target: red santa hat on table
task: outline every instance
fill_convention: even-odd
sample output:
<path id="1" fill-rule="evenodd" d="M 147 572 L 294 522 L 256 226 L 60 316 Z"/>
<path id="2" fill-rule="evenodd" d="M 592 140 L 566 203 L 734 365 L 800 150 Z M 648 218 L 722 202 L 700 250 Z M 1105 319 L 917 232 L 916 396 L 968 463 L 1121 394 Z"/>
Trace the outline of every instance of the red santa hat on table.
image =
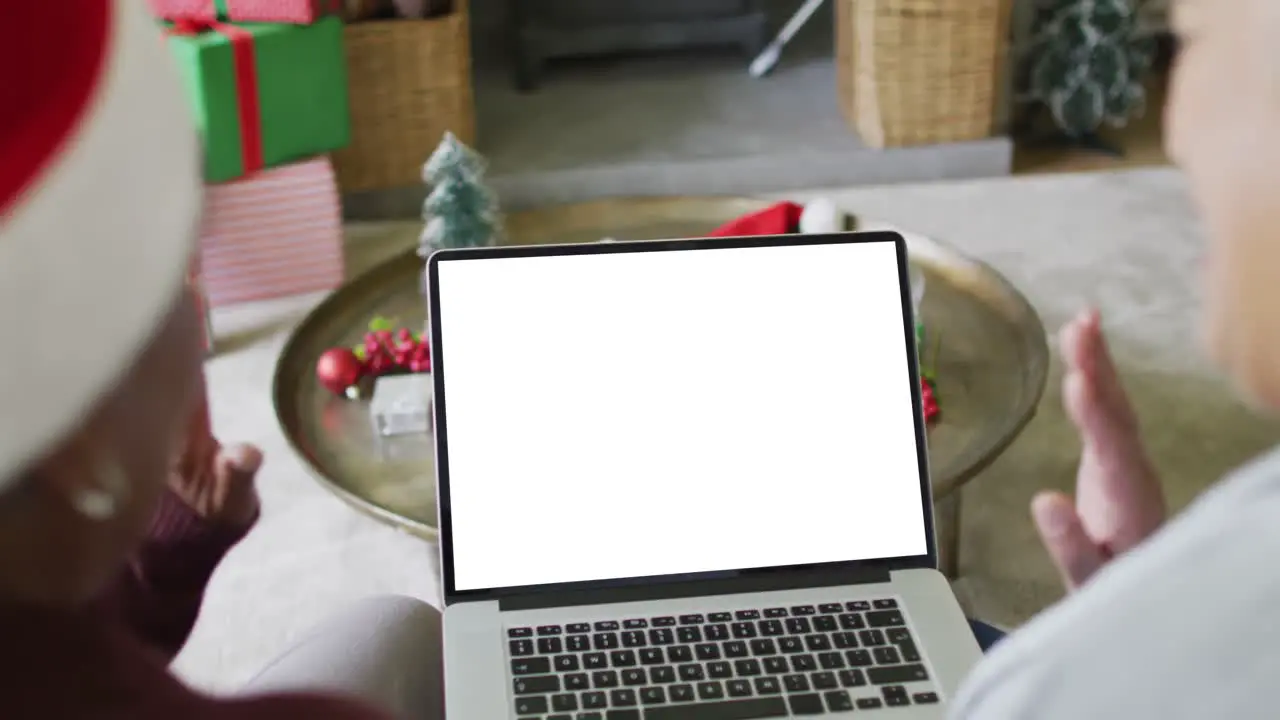
<path id="1" fill-rule="evenodd" d="M 804 205 L 792 202 L 780 202 L 759 211 L 742 216 L 721 226 L 711 233 L 709 237 L 736 237 L 803 233 L 814 234 L 841 232 L 847 230 L 847 217 L 832 201 L 825 199 L 816 199 Z"/>
<path id="2" fill-rule="evenodd" d="M 198 137 L 183 98 L 181 84 L 157 28 L 138 0 L 3 0 L 5 12 L 0 27 L 0 251 L 0 335 L 6 342 L 0 361 L 0 491 L 24 467 L 69 433 L 139 354 L 182 287 L 199 217 L 202 190 Z"/>

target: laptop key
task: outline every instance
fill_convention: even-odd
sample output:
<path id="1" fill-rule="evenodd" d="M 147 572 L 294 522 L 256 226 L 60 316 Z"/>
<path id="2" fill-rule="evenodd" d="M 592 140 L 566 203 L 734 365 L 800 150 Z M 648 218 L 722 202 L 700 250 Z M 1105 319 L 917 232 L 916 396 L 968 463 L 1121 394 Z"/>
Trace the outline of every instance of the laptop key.
<path id="1" fill-rule="evenodd" d="M 704 626 L 704 635 L 707 640 L 719 641 L 729 639 L 730 633 L 727 625 L 723 624 L 713 624 Z"/>
<path id="2" fill-rule="evenodd" d="M 649 643 L 656 645 L 668 645 L 675 642 L 675 636 L 673 632 L 670 628 L 656 628 L 649 631 Z"/>
<path id="3" fill-rule="evenodd" d="M 805 646 L 811 651 L 816 652 L 830 650 L 832 646 L 830 640 L 826 635 L 818 634 L 813 634 L 805 637 Z"/>
<path id="4" fill-rule="evenodd" d="M 867 676 L 872 684 L 879 685 L 895 685 L 901 683 L 924 681 L 928 679 L 928 672 L 922 664 L 906 664 L 906 665 L 871 667 L 866 670 Z"/>
<path id="5" fill-rule="evenodd" d="M 838 674 L 838 678 L 842 686 L 846 688 L 855 687 L 862 687 L 867 685 L 867 681 L 863 672 L 858 669 L 842 670 Z"/>
<path id="6" fill-rule="evenodd" d="M 694 649 L 696 657 L 700 660 L 705 661 L 717 660 L 721 657 L 720 648 L 714 644 L 708 643 L 696 645 Z"/>
<path id="7" fill-rule="evenodd" d="M 537 644 L 539 654 L 550 655 L 558 654 L 563 652 L 563 643 L 561 637 L 543 637 L 538 639 Z"/>
<path id="8" fill-rule="evenodd" d="M 558 714 L 546 716 L 546 720 L 573 720 L 573 715 L 566 713 Z"/>
<path id="9" fill-rule="evenodd" d="M 751 641 L 750 646 L 752 654 L 759 656 L 764 656 L 777 654 L 777 649 L 773 640 L 768 638 L 759 638 Z"/>
<path id="10" fill-rule="evenodd" d="M 584 652 L 590 650 L 590 639 L 588 635 L 579 634 L 575 635 L 571 635 L 566 638 L 566 643 L 567 649 L 571 652 Z"/>
<path id="11" fill-rule="evenodd" d="M 538 636 L 558 635 L 562 634 L 562 627 L 559 625 L 547 625 L 543 626 L 538 626 L 536 631 Z"/>
<path id="12" fill-rule="evenodd" d="M 520 716 L 539 715 L 547 712 L 548 708 L 548 701 L 546 696 L 530 696 L 517 698 L 515 702 L 515 706 L 516 714 Z"/>
<path id="13" fill-rule="evenodd" d="M 593 636 L 593 645 L 596 650 L 609 650 L 618 648 L 620 644 L 617 633 L 611 632 L 606 632 L 602 633 L 598 633 Z"/>
<path id="14" fill-rule="evenodd" d="M 639 695 L 642 704 L 647 705 L 662 704 L 666 702 L 666 694 L 664 688 L 660 686 L 653 686 L 641 689 Z"/>
<path id="15" fill-rule="evenodd" d="M 791 656 L 791 660 L 792 668 L 797 672 L 805 672 L 817 669 L 816 660 L 813 655 L 805 654 L 797 654 Z"/>
<path id="16" fill-rule="evenodd" d="M 662 616 L 658 617 L 655 617 L 650 620 L 652 627 L 658 628 L 661 627 L 671 627 L 677 624 L 676 618 L 672 616 Z"/>
<path id="17" fill-rule="evenodd" d="M 935 704 L 939 702 L 939 698 L 937 694 L 933 692 L 919 692 L 912 695 L 913 701 L 917 704 Z"/>
<path id="18" fill-rule="evenodd" d="M 592 673 L 592 686 L 596 689 L 604 689 L 617 687 L 619 681 L 617 672 L 612 670 L 600 671 Z"/>
<path id="19" fill-rule="evenodd" d="M 838 652 L 825 652 L 818 655 L 818 665 L 825 670 L 837 670 L 843 668 L 845 665 L 843 656 Z"/>
<path id="20" fill-rule="evenodd" d="M 633 687 L 643 685 L 647 683 L 647 675 L 643 669 L 634 668 L 625 670 L 621 673 L 621 680 L 624 686 Z"/>
<path id="21" fill-rule="evenodd" d="M 650 676 L 651 682 L 658 683 L 670 683 L 676 680 L 675 670 L 669 666 L 663 666 L 659 667 L 655 667 L 650 670 Z"/>
<path id="22" fill-rule="evenodd" d="M 851 601 L 846 603 L 846 610 L 850 612 L 860 612 L 870 610 L 871 606 L 869 602 L 865 601 Z"/>
<path id="23" fill-rule="evenodd" d="M 517 640 L 513 640 L 509 642 L 509 651 L 512 656 L 525 656 L 534 654 L 534 644 L 532 640 L 526 639 L 521 639 Z"/>
<path id="24" fill-rule="evenodd" d="M 752 695 L 752 688 L 749 681 L 741 679 L 737 679 L 726 682 L 726 690 L 729 697 L 748 697 Z"/>
<path id="25" fill-rule="evenodd" d="M 845 630 L 858 630 L 866 627 L 862 615 L 855 613 L 844 613 L 838 617 L 841 628 Z"/>
<path id="26" fill-rule="evenodd" d="M 636 691 L 632 689 L 618 689 L 610 692 L 610 701 L 613 707 L 629 707 L 634 706 L 638 703 Z"/>
<path id="27" fill-rule="evenodd" d="M 868 667 L 874 664 L 870 652 L 864 649 L 850 650 L 845 653 L 847 663 L 852 667 Z"/>
<path id="28" fill-rule="evenodd" d="M 733 677 L 733 670 L 731 665 L 725 661 L 709 662 L 706 667 L 708 676 L 714 679 L 726 679 Z"/>
<path id="29" fill-rule="evenodd" d="M 721 699 L 725 696 L 723 684 L 718 681 L 706 681 L 698 683 L 697 688 L 698 696 L 700 700 L 714 700 Z"/>
<path id="30" fill-rule="evenodd" d="M 783 698 L 774 696 L 701 703 L 689 705 L 670 705 L 645 709 L 645 720 L 756 720 L 766 718 L 783 717 L 787 716 L 787 705 Z"/>
<path id="31" fill-rule="evenodd" d="M 898 602 L 894 599 L 881 599 L 872 601 L 873 607 L 877 609 L 893 609 L 898 607 Z"/>
<path id="32" fill-rule="evenodd" d="M 532 675 L 549 673 L 551 670 L 551 662 L 549 658 L 543 657 L 533 657 L 529 658 L 520 658 L 511 660 L 512 675 Z"/>
<path id="33" fill-rule="evenodd" d="M 556 712 L 570 712 L 578 709 L 578 703 L 576 694 L 561 694 L 552 696 L 551 701 L 552 710 Z"/>
<path id="34" fill-rule="evenodd" d="M 741 659 L 734 662 L 734 668 L 738 676 L 743 677 L 761 675 L 762 669 L 759 661 L 755 659 Z"/>
<path id="35" fill-rule="evenodd" d="M 823 714 L 825 711 L 821 697 L 815 693 L 807 693 L 788 696 L 788 701 L 792 713 L 796 715 L 812 715 Z"/>
<path id="36" fill-rule="evenodd" d="M 763 613 L 764 617 L 769 618 L 778 618 L 787 617 L 788 613 L 786 608 L 776 607 L 778 608 L 769 608 L 764 610 Z"/>
<path id="37" fill-rule="evenodd" d="M 786 620 L 785 625 L 788 633 L 795 635 L 804 635 L 812 632 L 812 628 L 808 618 L 802 617 L 794 617 Z"/>
<path id="38" fill-rule="evenodd" d="M 787 636 L 778 639 L 778 647 L 781 652 L 786 653 L 791 653 L 802 652 L 804 648 L 803 644 L 800 638 L 793 636 Z"/>
<path id="39" fill-rule="evenodd" d="M 764 663 L 765 671 L 770 674 L 781 674 L 789 672 L 790 668 L 786 658 L 779 656 L 765 658 Z"/>
<path id="40" fill-rule="evenodd" d="M 836 648 L 843 649 L 859 648 L 856 633 L 849 631 L 844 631 L 832 634 L 833 643 Z"/>
<path id="41" fill-rule="evenodd" d="M 854 710 L 854 706 L 847 692 L 842 690 L 824 692 L 823 698 L 826 702 L 827 708 L 830 712 L 841 712 Z"/>
<path id="42" fill-rule="evenodd" d="M 898 650 L 904 662 L 918 662 L 922 659 L 919 652 L 914 642 L 910 640 L 907 640 L 898 644 Z"/>
<path id="43" fill-rule="evenodd" d="M 904 627 L 893 627 L 885 631 L 886 636 L 890 643 L 897 644 L 911 641 L 911 637 L 909 631 Z"/>
<path id="44" fill-rule="evenodd" d="M 635 619 L 628 619 L 623 621 L 622 626 L 625 629 L 643 629 L 648 627 L 648 620 L 641 618 L 637 618 Z"/>
<path id="45" fill-rule="evenodd" d="M 905 620 L 901 612 L 897 610 L 880 610 L 865 613 L 866 620 L 869 626 L 873 628 L 881 628 L 905 625 Z"/>
<path id="46" fill-rule="evenodd" d="M 750 609 L 748 610 L 740 610 L 735 612 L 735 618 L 740 621 L 755 620 L 760 617 L 760 610 Z"/>
<path id="47" fill-rule="evenodd" d="M 639 656 L 641 664 L 646 665 L 658 665 L 665 662 L 665 658 L 661 649 L 655 648 L 645 648 L 640 651 Z"/>
<path id="48" fill-rule="evenodd" d="M 881 630 L 872 629 L 863 630 L 858 633 L 862 645 L 870 647 L 887 644 L 884 634 Z"/>
<path id="49" fill-rule="evenodd" d="M 596 691 L 586 692 L 581 694 L 581 704 L 584 709 L 601 709 L 608 706 L 607 696 L 604 692 Z"/>
<path id="50" fill-rule="evenodd" d="M 724 643 L 722 647 L 725 656 L 731 658 L 741 658 L 749 656 L 750 654 L 747 644 L 743 641 L 738 640 Z"/>
<path id="51" fill-rule="evenodd" d="M 516 678 L 513 682 L 514 694 L 519 695 L 542 694 L 560 691 L 560 678 L 556 675 L 542 675 L 540 676 L 526 676 Z"/>
<path id="52" fill-rule="evenodd" d="M 695 625 L 704 623 L 706 618 L 701 614 L 687 614 L 679 616 L 679 621 L 681 625 Z"/>
<path id="53" fill-rule="evenodd" d="M 811 686 L 816 690 L 832 690 L 838 688 L 839 684 L 835 674 L 829 671 L 821 671 L 810 674 L 810 680 Z"/>
<path id="54" fill-rule="evenodd" d="M 508 629 L 508 638 L 525 638 L 532 637 L 533 633 L 533 629 L 529 627 L 521 627 L 517 628 L 512 628 Z"/>
<path id="55" fill-rule="evenodd" d="M 678 628 L 676 633 L 678 640 L 682 643 L 697 643 L 703 640 L 702 634 L 699 626 L 683 626 Z"/>
<path id="56" fill-rule="evenodd" d="M 737 622 L 732 625 L 732 633 L 735 638 L 742 639 L 747 639 L 756 637 L 757 633 L 755 623 L 751 622 Z"/>
<path id="57" fill-rule="evenodd" d="M 594 624 L 594 629 L 598 632 L 617 631 L 621 625 L 616 621 L 600 621 L 595 623 Z"/>
<path id="58" fill-rule="evenodd" d="M 602 669 L 608 666 L 607 656 L 602 652 L 585 653 L 582 657 L 582 664 L 585 669 Z"/>
<path id="59" fill-rule="evenodd" d="M 819 613 L 832 614 L 843 612 L 843 605 L 840 603 L 823 603 L 818 606 Z"/>
<path id="60" fill-rule="evenodd" d="M 760 634 L 766 637 L 775 637 L 785 634 L 785 628 L 781 620 L 775 619 L 768 619 L 759 622 L 759 628 Z"/>
<path id="61" fill-rule="evenodd" d="M 695 699 L 695 695 L 693 686 L 688 684 L 671 685 L 668 690 L 669 697 L 672 702 L 689 702 Z"/>
<path id="62" fill-rule="evenodd" d="M 647 645 L 645 632 L 638 630 L 624 631 L 621 637 L 622 647 L 631 648 L 642 647 Z"/>
<path id="63" fill-rule="evenodd" d="M 802 605 L 798 606 L 794 606 L 790 608 L 790 613 L 794 616 L 803 616 L 812 615 L 816 612 L 814 607 L 810 605 Z"/>
<path id="64" fill-rule="evenodd" d="M 575 691 L 586 690 L 589 686 L 589 679 L 587 673 L 570 673 L 563 676 L 563 685 L 565 690 L 570 690 Z"/>
<path id="65" fill-rule="evenodd" d="M 702 665 L 694 664 L 679 665 L 678 671 L 680 679 L 687 682 L 698 681 L 705 679 L 704 669 Z"/>
<path id="66" fill-rule="evenodd" d="M 575 720 L 604 720 L 604 714 L 597 712 L 581 712 L 576 715 Z"/>
<path id="67" fill-rule="evenodd" d="M 781 693 L 781 685 L 776 677 L 765 676 L 756 678 L 754 682 L 756 692 L 761 695 L 777 694 Z"/>
<path id="68" fill-rule="evenodd" d="M 579 669 L 579 661 L 577 655 L 559 655 L 554 660 L 554 666 L 557 671 L 562 672 L 574 671 Z"/>
<path id="69" fill-rule="evenodd" d="M 692 661 L 693 655 L 691 648 L 686 645 L 676 645 L 668 648 L 667 656 L 670 662 L 675 663 L 682 663 Z"/>
<path id="70" fill-rule="evenodd" d="M 612 709 L 606 712 L 605 720 L 641 720 L 641 714 L 638 709 L 630 708 L 625 708 L 621 709 Z"/>
<path id="71" fill-rule="evenodd" d="M 873 656 L 878 664 L 883 665 L 895 665 L 901 663 L 901 659 L 896 648 L 889 646 L 878 647 L 873 650 Z"/>
<path id="72" fill-rule="evenodd" d="M 714 613 L 709 613 L 707 617 L 709 623 L 725 623 L 730 622 L 733 618 L 732 613 L 726 612 L 718 612 Z"/>
<path id="73" fill-rule="evenodd" d="M 820 615 L 813 618 L 812 623 L 815 631 L 823 633 L 832 632 L 838 629 L 838 625 L 837 621 L 832 615 Z"/>
<path id="74" fill-rule="evenodd" d="M 571 634 L 577 634 L 588 633 L 591 631 L 591 627 L 589 623 L 572 623 L 565 626 L 566 633 Z"/>
<path id="75" fill-rule="evenodd" d="M 856 707 L 863 710 L 870 709 L 877 709 L 883 706 L 882 700 L 879 698 L 870 697 L 866 698 L 860 698 L 856 700 Z"/>
<path id="76" fill-rule="evenodd" d="M 610 653 L 610 660 L 613 667 L 630 667 L 637 664 L 637 658 L 636 653 L 632 650 L 615 650 Z"/>
<path id="77" fill-rule="evenodd" d="M 790 692 L 804 692 L 810 690 L 808 680 L 804 675 L 798 674 L 784 676 L 783 681 L 784 687 Z"/>

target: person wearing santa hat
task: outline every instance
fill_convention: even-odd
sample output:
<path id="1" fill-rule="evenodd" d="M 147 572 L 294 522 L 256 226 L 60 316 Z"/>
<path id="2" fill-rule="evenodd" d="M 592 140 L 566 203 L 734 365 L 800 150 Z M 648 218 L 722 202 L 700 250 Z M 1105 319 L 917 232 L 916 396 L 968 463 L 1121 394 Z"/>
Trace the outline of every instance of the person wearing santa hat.
<path id="1" fill-rule="evenodd" d="M 198 613 L 204 588 L 219 560 L 252 526 L 259 511 L 253 482 L 262 454 L 249 446 L 221 447 L 209 430 L 202 375 L 202 325 L 185 281 L 202 209 L 201 150 L 179 81 L 157 27 L 136 0 L 0 0 L 0 250 L 0 336 L 7 338 L 0 370 L 0 718 L 307 718 L 311 720 L 438 716 L 441 712 L 439 614 L 423 602 L 405 598 L 373 600 L 339 619 L 261 674 L 244 697 L 222 701 L 187 689 L 164 668 L 185 641 Z"/>

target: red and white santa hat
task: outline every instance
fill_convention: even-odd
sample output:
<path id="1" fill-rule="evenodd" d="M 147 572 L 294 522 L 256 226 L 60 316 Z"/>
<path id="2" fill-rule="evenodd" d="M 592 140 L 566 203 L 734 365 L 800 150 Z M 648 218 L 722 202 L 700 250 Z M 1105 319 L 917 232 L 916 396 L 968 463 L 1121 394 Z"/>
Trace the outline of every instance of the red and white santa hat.
<path id="1" fill-rule="evenodd" d="M 0 0 L 0 203 L 0 489 L 71 430 L 137 357 L 180 291 L 194 243 L 202 196 L 200 146 L 175 68 L 158 29 L 138 0 Z"/>

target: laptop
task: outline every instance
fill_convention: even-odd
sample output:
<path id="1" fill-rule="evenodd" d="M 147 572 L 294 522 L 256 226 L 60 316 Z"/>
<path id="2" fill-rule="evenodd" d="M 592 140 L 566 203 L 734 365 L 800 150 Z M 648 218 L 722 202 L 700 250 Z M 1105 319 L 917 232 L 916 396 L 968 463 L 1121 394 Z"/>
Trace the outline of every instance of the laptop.
<path id="1" fill-rule="evenodd" d="M 716 720 L 818 715 L 937 718 L 981 653 L 959 605 L 938 567 L 905 240 L 892 232 L 440 250 L 428 259 L 437 484 L 443 580 L 446 714 L 453 719 Z"/>

